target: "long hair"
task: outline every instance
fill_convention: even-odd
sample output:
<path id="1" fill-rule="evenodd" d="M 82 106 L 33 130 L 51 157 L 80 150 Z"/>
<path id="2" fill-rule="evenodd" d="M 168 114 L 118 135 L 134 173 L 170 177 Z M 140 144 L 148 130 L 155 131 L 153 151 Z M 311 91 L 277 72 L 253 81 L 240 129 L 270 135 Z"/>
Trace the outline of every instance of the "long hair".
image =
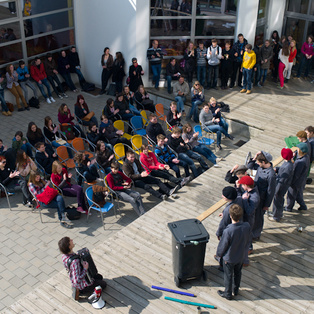
<path id="1" fill-rule="evenodd" d="M 26 162 L 27 162 L 29 158 L 25 152 L 21 149 L 20 148 L 17 152 L 16 159 L 16 166 L 17 164 L 21 165 Z M 26 154 L 26 158 L 24 158 L 24 153 Z"/>
<path id="2" fill-rule="evenodd" d="M 44 121 L 46 121 L 44 123 L 47 128 L 49 128 L 48 125 L 50 121 L 52 121 L 51 117 L 50 116 L 46 116 Z"/>
<path id="3" fill-rule="evenodd" d="M 64 108 L 65 106 L 68 107 L 67 104 L 63 103 L 62 103 L 58 110 L 58 111 L 60 114 L 64 114 L 65 112 L 64 113 Z M 68 110 L 69 112 L 69 107 Z"/>
<path id="4" fill-rule="evenodd" d="M 123 56 L 121 52 L 116 52 L 116 60 L 120 63 L 124 60 Z"/>
<path id="5" fill-rule="evenodd" d="M 79 165 L 77 166 L 81 166 L 83 162 L 83 159 L 84 153 L 80 152 L 77 152 L 74 157 L 75 158 L 73 158 L 76 163 Z"/>
<path id="6" fill-rule="evenodd" d="M 296 41 L 294 40 L 290 41 L 294 43 L 294 47 L 291 48 L 290 46 L 291 53 L 292 51 L 293 53 L 296 49 Z"/>
<path id="7" fill-rule="evenodd" d="M 27 133 L 27 137 L 31 139 L 35 139 L 37 137 L 42 137 L 43 135 L 41 129 L 37 127 L 37 125 L 33 122 L 29 122 L 28 127 Z M 34 133 L 31 129 L 34 124 L 36 126 L 36 130 Z"/>
<path id="8" fill-rule="evenodd" d="M 279 41 L 279 35 L 277 30 L 275 30 L 272 32 L 271 39 L 275 39 L 278 43 Z M 275 38 L 274 35 L 274 34 L 276 34 Z"/>
<path id="9" fill-rule="evenodd" d="M 42 179 L 41 174 L 38 170 L 34 171 L 31 171 L 30 174 L 28 183 L 32 183 L 34 185 L 38 186 L 42 185 L 43 186 L 45 185 L 45 181 Z M 40 181 L 38 182 L 35 181 L 36 176 L 40 176 Z"/>
<path id="10" fill-rule="evenodd" d="M 88 107 L 83 96 L 83 94 L 82 96 L 81 94 L 77 96 L 77 101 L 75 105 L 76 106 L 80 107 L 78 106 L 80 106 L 79 100 L 83 99 L 84 101 L 83 106 L 85 110 L 88 110 Z"/>
<path id="11" fill-rule="evenodd" d="M 104 142 L 102 140 L 98 140 L 100 141 L 97 141 L 96 146 L 96 154 L 99 154 L 100 152 L 100 148 L 101 146 Z"/>
<path id="12" fill-rule="evenodd" d="M 13 64 L 9 64 L 6 68 L 6 71 L 11 75 L 13 75 L 13 73 L 15 69 Z M 10 67 L 13 66 L 13 70 L 11 73 Z"/>
<path id="13" fill-rule="evenodd" d="M 182 132 L 188 134 L 187 129 L 190 128 L 191 128 L 191 131 L 189 132 L 193 132 L 192 126 L 188 123 L 187 123 L 183 126 L 182 131 Z"/>
<path id="14" fill-rule="evenodd" d="M 200 83 L 199 81 L 195 81 L 194 86 L 193 84 L 194 89 L 195 89 L 199 91 L 203 91 L 203 87 Z M 196 84 L 200 84 L 198 85 L 196 87 Z"/>
<path id="15" fill-rule="evenodd" d="M 282 52 L 284 56 L 289 56 L 289 52 L 290 54 L 289 50 L 289 46 L 288 42 L 285 42 L 283 43 Z"/>
<path id="16" fill-rule="evenodd" d="M 58 165 L 59 166 L 63 167 L 61 163 L 60 162 L 56 160 L 56 162 L 55 160 L 52 164 L 52 173 L 54 174 L 58 173 L 57 172 Z"/>

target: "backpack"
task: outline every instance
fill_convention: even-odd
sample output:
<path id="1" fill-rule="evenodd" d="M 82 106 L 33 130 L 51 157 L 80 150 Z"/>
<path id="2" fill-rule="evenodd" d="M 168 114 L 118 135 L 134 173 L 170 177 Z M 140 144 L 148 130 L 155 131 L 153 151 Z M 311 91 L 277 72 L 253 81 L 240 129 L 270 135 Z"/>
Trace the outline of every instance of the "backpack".
<path id="1" fill-rule="evenodd" d="M 37 98 L 33 97 L 31 97 L 29 101 L 29 106 L 32 107 L 39 109 L 39 100 Z"/>
<path id="2" fill-rule="evenodd" d="M 91 83 L 85 81 L 84 83 L 83 81 L 81 88 L 82 86 L 82 90 L 86 92 L 93 91 L 95 90 L 95 84 Z"/>
<path id="3" fill-rule="evenodd" d="M 79 220 L 81 217 L 81 213 L 77 211 L 75 207 L 69 207 L 69 206 L 65 209 L 67 217 L 70 220 Z"/>

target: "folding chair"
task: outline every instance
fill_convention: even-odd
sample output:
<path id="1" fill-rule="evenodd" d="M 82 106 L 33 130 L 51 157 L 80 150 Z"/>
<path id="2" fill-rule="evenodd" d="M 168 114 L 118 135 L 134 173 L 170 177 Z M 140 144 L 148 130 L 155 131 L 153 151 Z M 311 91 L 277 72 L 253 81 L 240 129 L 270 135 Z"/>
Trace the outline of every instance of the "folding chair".
<path id="1" fill-rule="evenodd" d="M 147 126 L 149 122 L 147 116 L 147 114 L 145 110 L 141 110 L 140 113 L 142 117 L 142 121 L 145 128 Z"/>
<path id="2" fill-rule="evenodd" d="M 2 192 L 3 190 L 6 196 L 7 201 L 9 209 L 10 209 L 11 212 L 12 210 L 12 208 L 9 200 L 9 196 L 7 192 L 6 187 L 2 184 L 0 182 L 0 192 L 2 189 Z"/>
<path id="3" fill-rule="evenodd" d="M 88 130 L 88 126 L 84 125 L 82 120 L 74 113 L 74 116 L 77 122 L 77 123 L 81 125 L 85 134 L 86 134 Z"/>
<path id="4" fill-rule="evenodd" d="M 85 148 L 85 144 L 90 145 L 95 149 L 95 145 L 86 139 L 79 137 L 77 138 L 76 138 L 72 141 L 72 145 L 75 150 L 81 152 L 86 155 L 88 155 L 88 158 L 93 158 L 94 156 L 94 154 L 93 153 L 86 150 Z"/>
<path id="5" fill-rule="evenodd" d="M 166 122 L 166 117 L 164 108 L 163 104 L 160 103 L 155 105 L 156 114 L 158 119 L 164 122 Z"/>
<path id="6" fill-rule="evenodd" d="M 195 127 L 194 125 L 194 132 L 199 132 L 199 138 L 198 142 L 202 144 L 208 145 L 209 146 L 215 142 L 214 139 L 210 139 L 210 138 L 203 137 L 202 133 L 202 129 L 200 125 L 196 125 Z"/>
<path id="7" fill-rule="evenodd" d="M 131 131 L 135 134 L 138 134 L 144 136 L 146 136 L 146 132 L 145 127 L 143 123 L 142 117 L 140 116 L 133 116 L 130 121 L 133 131 Z"/>
<path id="8" fill-rule="evenodd" d="M 69 157 L 68 150 L 69 149 L 71 149 L 75 155 L 76 151 L 73 148 L 64 146 L 60 146 L 56 148 L 56 153 L 58 157 L 58 158 L 62 165 L 68 168 L 75 168 L 75 163 L 73 159 Z"/>
<path id="9" fill-rule="evenodd" d="M 116 160 L 120 163 L 123 164 L 123 160 L 125 159 L 126 153 L 125 149 L 127 146 L 128 150 L 135 151 L 132 148 L 125 144 L 121 143 L 117 143 L 113 148 Z"/>
<path id="10" fill-rule="evenodd" d="M 132 135 L 128 134 L 129 133 L 125 133 L 125 126 L 124 128 L 124 123 L 127 123 L 129 125 L 128 123 L 121 120 L 116 120 L 114 123 L 114 127 L 119 130 L 122 130 L 124 133 L 122 136 L 123 137 L 129 140 L 131 139 Z"/>
<path id="11" fill-rule="evenodd" d="M 103 213 L 106 213 L 110 211 L 114 206 L 114 204 L 110 202 L 106 202 L 104 206 L 101 207 L 91 199 L 93 199 L 93 192 L 92 187 L 88 187 L 85 192 L 86 197 L 88 202 L 89 207 L 88 209 L 87 220 L 88 222 L 89 213 L 91 209 L 93 209 L 100 212 L 102 220 L 103 227 L 105 230 L 105 227 Z M 116 212 L 115 215 L 116 217 Z"/>
<path id="12" fill-rule="evenodd" d="M 133 135 L 131 139 L 132 147 L 133 151 L 135 151 L 135 153 L 140 154 L 141 146 L 144 144 L 148 144 L 148 146 L 152 147 L 148 150 L 151 152 L 153 151 L 153 145 L 148 141 L 146 137 L 141 137 L 143 136 L 136 134 L 138 135 Z"/>
<path id="13" fill-rule="evenodd" d="M 115 191 L 111 189 L 108 183 L 107 178 L 107 174 L 104 179 L 104 183 L 107 188 L 109 192 L 110 197 L 111 196 L 113 204 L 115 202 L 116 202 L 118 206 L 119 215 L 121 216 L 119 201 L 119 199 L 118 195 Z"/>
<path id="14" fill-rule="evenodd" d="M 97 182 L 96 180 L 91 182 L 88 182 L 85 176 L 78 170 L 77 166 L 75 166 L 75 170 L 78 178 L 80 177 L 82 178 L 82 182 L 81 187 L 84 183 L 85 184 L 89 186 L 96 184 Z"/>

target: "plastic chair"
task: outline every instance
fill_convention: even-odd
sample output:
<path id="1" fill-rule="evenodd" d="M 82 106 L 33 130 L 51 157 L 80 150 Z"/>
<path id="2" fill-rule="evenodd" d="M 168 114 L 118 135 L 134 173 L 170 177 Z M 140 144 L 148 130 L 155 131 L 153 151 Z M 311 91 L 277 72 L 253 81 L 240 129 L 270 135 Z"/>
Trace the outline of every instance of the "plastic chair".
<path id="1" fill-rule="evenodd" d="M 89 213 L 91 209 L 93 209 L 100 212 L 104 230 L 105 228 L 103 213 L 106 213 L 110 211 L 114 206 L 114 204 L 110 202 L 106 202 L 104 206 L 102 207 L 101 207 L 96 203 L 92 200 L 93 196 L 93 192 L 92 187 L 88 187 L 85 192 L 86 197 L 88 202 L 89 207 L 88 209 L 87 220 L 88 222 Z"/>
<path id="2" fill-rule="evenodd" d="M 119 214 L 121 216 L 119 200 L 118 194 L 112 189 L 110 187 L 107 180 L 107 174 L 104 178 L 104 183 L 108 190 L 112 199 L 112 202 L 116 202 L 118 206 Z"/>
<path id="3" fill-rule="evenodd" d="M 194 132 L 199 132 L 199 138 L 198 142 L 202 144 L 209 145 L 209 146 L 215 142 L 214 139 L 210 139 L 210 138 L 203 137 L 202 133 L 202 129 L 200 125 L 196 125 L 195 127 L 194 125 Z"/>
<path id="4" fill-rule="evenodd" d="M 75 168 L 75 163 L 73 159 L 69 157 L 68 150 L 69 149 L 71 149 L 75 155 L 75 153 L 76 153 L 74 149 L 70 147 L 63 146 L 59 146 L 58 148 L 57 146 L 56 153 L 57 155 L 59 160 L 63 166 L 65 166 L 68 168 Z"/>
<path id="5" fill-rule="evenodd" d="M 124 133 L 122 136 L 123 137 L 129 140 L 131 139 L 132 135 L 131 135 L 127 133 L 125 133 L 125 132 L 124 125 L 125 122 L 121 120 L 116 120 L 114 123 L 114 127 L 119 130 L 122 130 Z"/>
<path id="6" fill-rule="evenodd" d="M 90 152 L 85 149 L 85 145 L 84 144 L 90 145 L 94 147 L 95 145 L 86 139 L 81 138 L 79 137 L 80 138 L 76 138 L 72 141 L 72 145 L 75 150 L 84 153 L 86 156 L 87 154 L 89 159 L 90 157 L 90 159 L 94 157 L 94 154 Z"/>
<path id="7" fill-rule="evenodd" d="M 118 144 L 114 145 L 114 152 L 116 160 L 120 163 L 123 164 L 123 160 L 124 160 L 126 155 L 125 151 L 125 147 L 126 145 L 129 149 L 129 146 L 122 143 L 116 143 Z M 131 147 L 130 149 L 132 150 Z"/>
<path id="8" fill-rule="evenodd" d="M 133 116 L 130 121 L 132 126 L 133 130 L 132 132 L 136 134 L 143 135 L 141 136 L 146 136 L 146 131 L 144 126 L 143 121 L 141 116 Z"/>
<path id="9" fill-rule="evenodd" d="M 156 114 L 158 119 L 164 122 L 166 122 L 166 117 L 164 108 L 163 104 L 160 103 L 155 105 Z"/>
<path id="10" fill-rule="evenodd" d="M 142 117 L 142 121 L 144 126 L 146 127 L 148 125 L 148 121 L 147 114 L 145 110 L 141 110 L 140 113 Z"/>
<path id="11" fill-rule="evenodd" d="M 82 183 L 87 185 L 90 186 L 94 185 L 98 182 L 96 180 L 91 182 L 88 182 L 86 178 L 77 168 L 76 166 L 75 169 L 77 176 L 82 178 Z"/>
<path id="12" fill-rule="evenodd" d="M 137 134 L 138 135 L 133 135 L 131 139 L 132 147 L 135 152 L 139 154 L 141 147 L 143 144 L 143 140 L 142 136 Z"/>
<path id="13" fill-rule="evenodd" d="M 0 190 L 4 191 L 4 192 L 6 196 L 7 201 L 9 209 L 10 209 L 11 212 L 12 210 L 12 208 L 10 203 L 9 196 L 7 192 L 6 187 L 2 184 L 0 182 Z"/>

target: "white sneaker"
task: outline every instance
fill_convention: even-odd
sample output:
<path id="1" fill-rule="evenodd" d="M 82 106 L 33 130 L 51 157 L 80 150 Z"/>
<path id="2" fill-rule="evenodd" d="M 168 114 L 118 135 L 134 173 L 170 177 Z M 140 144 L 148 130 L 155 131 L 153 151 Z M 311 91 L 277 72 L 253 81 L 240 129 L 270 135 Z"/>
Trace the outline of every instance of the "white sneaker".
<path id="1" fill-rule="evenodd" d="M 216 163 L 218 163 L 224 160 L 222 157 L 217 157 L 216 159 Z"/>
<path id="2" fill-rule="evenodd" d="M 58 97 L 61 99 L 63 99 L 63 96 L 59 94 L 58 93 Z"/>
<path id="3" fill-rule="evenodd" d="M 221 166 L 217 164 L 214 164 L 214 167 L 217 168 L 221 168 Z"/>
<path id="4" fill-rule="evenodd" d="M 50 97 L 50 101 L 54 103 L 55 102 L 56 102 L 54 98 L 52 97 Z"/>
<path id="5" fill-rule="evenodd" d="M 68 98 L 68 95 L 64 93 L 63 94 L 62 96 L 66 98 Z"/>
<path id="6" fill-rule="evenodd" d="M 180 187 L 178 184 L 177 186 L 170 190 L 169 192 L 169 196 L 172 196 Z"/>
<path id="7" fill-rule="evenodd" d="M 51 104 L 51 102 L 49 98 L 47 98 L 46 101 L 48 104 Z"/>
<path id="8" fill-rule="evenodd" d="M 178 195 L 177 194 L 173 194 L 172 193 L 171 198 L 176 199 L 178 198 Z"/>

